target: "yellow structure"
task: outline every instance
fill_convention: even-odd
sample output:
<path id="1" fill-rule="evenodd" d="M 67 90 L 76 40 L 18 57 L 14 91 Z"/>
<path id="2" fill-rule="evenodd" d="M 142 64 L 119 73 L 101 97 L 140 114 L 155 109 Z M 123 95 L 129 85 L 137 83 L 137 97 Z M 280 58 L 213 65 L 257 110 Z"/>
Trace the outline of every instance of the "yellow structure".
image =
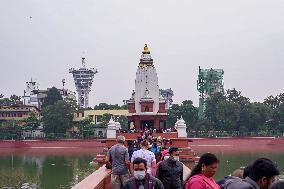
<path id="1" fill-rule="evenodd" d="M 83 112 L 79 112 L 75 113 L 73 121 L 80 121 L 85 119 L 86 118 L 91 118 L 93 120 L 94 124 L 99 124 L 100 122 L 100 120 L 104 114 L 112 114 L 112 115 L 117 117 L 122 116 L 127 116 L 128 114 L 128 110 L 123 110 L 119 109 L 121 110 L 84 110 Z"/>
<path id="2" fill-rule="evenodd" d="M 0 120 L 1 122 L 6 121 L 15 120 L 20 121 L 25 119 L 29 117 L 29 115 L 31 112 L 35 113 L 36 117 L 39 118 L 40 116 L 40 112 L 38 108 L 34 106 L 21 105 L 17 106 L 16 105 L 14 106 L 0 106 Z"/>

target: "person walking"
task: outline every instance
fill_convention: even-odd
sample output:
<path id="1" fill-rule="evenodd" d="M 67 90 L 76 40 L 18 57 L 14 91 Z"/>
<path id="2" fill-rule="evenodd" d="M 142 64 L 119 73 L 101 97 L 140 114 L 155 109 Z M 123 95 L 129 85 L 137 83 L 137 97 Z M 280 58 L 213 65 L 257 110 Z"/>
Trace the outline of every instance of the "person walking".
<path id="1" fill-rule="evenodd" d="M 147 172 L 147 161 L 144 159 L 137 157 L 139 158 L 134 159 L 132 165 L 133 163 L 133 172 L 134 176 L 127 181 L 124 186 L 123 189 L 164 189 L 162 182 L 158 179 L 152 176 L 148 173 Z"/>
<path id="2" fill-rule="evenodd" d="M 132 162 L 137 158 L 139 157 L 146 160 L 147 162 L 147 173 L 148 173 L 153 176 L 155 175 L 156 169 L 156 161 L 154 153 L 148 150 L 149 146 L 149 144 L 147 140 L 145 140 L 140 143 L 141 149 L 133 152 L 132 156 L 131 161 Z M 131 165 L 131 169 L 133 170 L 133 168 Z M 133 171 L 130 172 L 133 174 Z"/>
<path id="3" fill-rule="evenodd" d="M 106 159 L 106 163 L 111 165 L 112 169 L 111 178 L 111 184 L 110 182 L 111 189 L 120 189 L 125 183 L 129 178 L 129 170 L 128 172 L 129 166 L 129 156 L 127 148 L 124 146 L 125 138 L 124 136 L 118 136 L 117 139 L 117 144 L 111 147 L 107 153 Z"/>
<path id="4" fill-rule="evenodd" d="M 169 150 L 169 156 L 165 156 L 166 159 L 160 163 L 159 164 L 157 170 L 156 176 L 163 184 L 165 189 L 180 189 L 182 188 L 183 178 L 183 165 L 179 160 L 178 152 L 178 148 L 174 147 L 171 147 Z"/>
<path id="5" fill-rule="evenodd" d="M 215 175 L 219 162 L 219 161 L 215 155 L 211 153 L 205 153 L 200 157 L 199 161 L 192 171 L 186 184 L 186 189 L 219 189 L 219 185 L 214 181 L 213 176 Z"/>

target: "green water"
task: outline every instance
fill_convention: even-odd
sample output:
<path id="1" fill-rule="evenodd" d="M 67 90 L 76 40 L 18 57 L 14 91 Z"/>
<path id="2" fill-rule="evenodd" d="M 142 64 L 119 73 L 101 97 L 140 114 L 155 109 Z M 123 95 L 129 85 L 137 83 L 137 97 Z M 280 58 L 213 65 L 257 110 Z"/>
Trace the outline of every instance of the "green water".
<path id="1" fill-rule="evenodd" d="M 215 176 L 215 179 L 219 179 L 225 177 L 223 176 L 228 175 L 234 171 L 235 169 L 246 166 L 250 163 L 254 161 L 256 159 L 261 157 L 265 157 L 270 159 L 276 163 L 280 171 L 283 173 L 284 167 L 284 153 L 251 153 L 247 152 L 247 153 L 236 154 L 216 153 L 220 161 L 219 167 L 217 172 Z"/>
<path id="2" fill-rule="evenodd" d="M 69 188 L 76 183 L 77 183 L 91 173 L 95 169 L 88 163 L 93 159 L 93 155 L 86 155 L 46 156 L 34 156 L 18 155 L 16 156 L 10 155 L 0 156 L 0 189 L 12 189 L 25 188 L 25 183 L 28 183 L 26 188 L 34 189 L 58 189 Z M 258 157 L 266 157 L 270 158 L 277 163 L 280 170 L 283 171 L 284 167 L 284 153 L 250 153 L 250 152 L 238 154 L 219 153 L 216 154 L 220 160 L 220 164 L 215 178 L 218 179 L 230 173 L 235 169 L 246 165 Z"/>
<path id="3" fill-rule="evenodd" d="M 26 188 L 49 189 L 58 189 L 69 188 L 90 174 L 94 169 L 89 163 L 94 157 L 90 155 L 78 156 L 14 156 L 10 155 L 5 157 L 0 157 L 0 189 L 9 188 L 25 188 L 26 184 Z"/>

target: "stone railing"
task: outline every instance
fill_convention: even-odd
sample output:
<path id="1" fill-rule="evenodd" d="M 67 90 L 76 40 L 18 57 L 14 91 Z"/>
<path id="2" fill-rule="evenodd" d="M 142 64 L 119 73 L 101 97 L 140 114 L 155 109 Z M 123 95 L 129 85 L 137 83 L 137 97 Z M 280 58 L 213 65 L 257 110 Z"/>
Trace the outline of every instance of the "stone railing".
<path id="1" fill-rule="evenodd" d="M 104 165 L 101 167 L 83 180 L 72 188 L 73 189 L 109 189 L 110 187 L 110 180 L 111 170 L 105 168 L 105 165 Z"/>

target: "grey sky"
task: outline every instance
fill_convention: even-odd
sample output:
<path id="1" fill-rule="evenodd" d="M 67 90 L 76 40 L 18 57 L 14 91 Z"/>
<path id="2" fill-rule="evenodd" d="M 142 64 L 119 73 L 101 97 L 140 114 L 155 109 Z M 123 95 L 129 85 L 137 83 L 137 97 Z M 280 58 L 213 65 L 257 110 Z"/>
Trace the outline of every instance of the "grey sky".
<path id="1" fill-rule="evenodd" d="M 40 88 L 44 89 L 51 86 L 61 87 L 61 79 L 66 78 L 66 87 L 75 91 L 72 75 L 67 72 L 70 67 L 78 68 L 81 64 L 81 56 L 85 51 L 87 66 L 97 68 L 100 72 L 95 76 L 89 103 L 93 106 L 99 102 L 115 103 L 122 104 L 122 100 L 129 98 L 134 87 L 135 73 L 144 44 L 148 43 L 158 74 L 160 88 L 172 88 L 175 94 L 174 100 L 177 104 L 186 99 L 194 100 L 194 104 L 198 104 L 198 92 L 195 90 L 199 64 L 202 68 L 224 68 L 225 88 L 236 88 L 253 101 L 261 101 L 270 94 L 275 95 L 283 92 L 284 68 L 284 0 L 240 0 L 236 1 L 224 0 L 205 0 L 201 1 L 181 0 L 176 1 L 160 0 L 143 1 L 127 0 L 100 1 L 86 0 L 2 0 L 0 7 L 0 75 L 1 85 L 0 92 L 7 96 L 13 94 L 22 95 L 25 88 L 25 82 L 33 78 L 40 83 Z"/>

